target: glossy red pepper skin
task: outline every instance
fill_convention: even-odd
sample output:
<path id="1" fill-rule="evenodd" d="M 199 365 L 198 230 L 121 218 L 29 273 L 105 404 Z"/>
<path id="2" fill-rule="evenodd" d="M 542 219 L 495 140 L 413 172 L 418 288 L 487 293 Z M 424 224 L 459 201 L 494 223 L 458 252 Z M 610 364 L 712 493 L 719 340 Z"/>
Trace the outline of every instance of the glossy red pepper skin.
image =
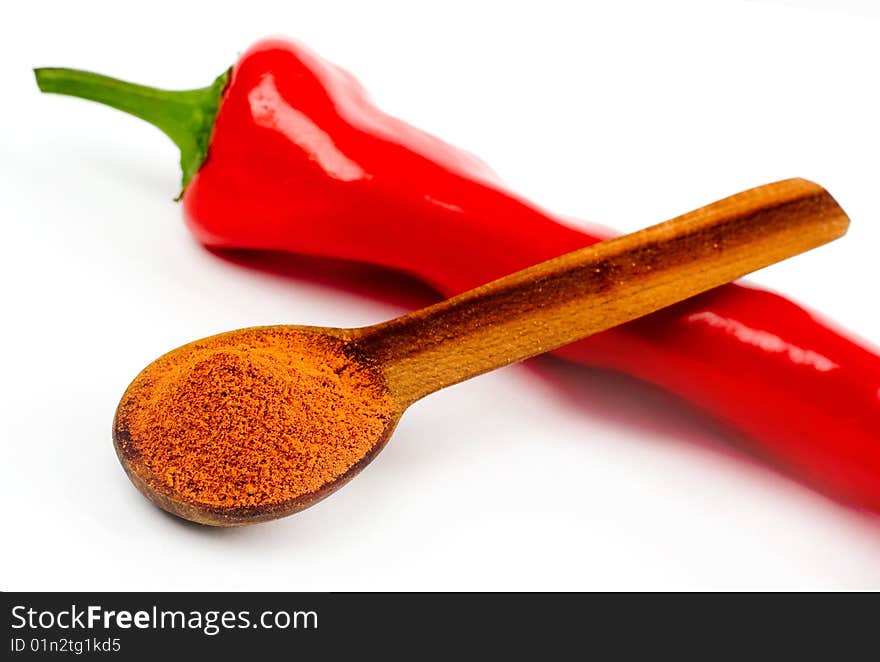
<path id="1" fill-rule="evenodd" d="M 374 263 L 409 272 L 449 296 L 527 266 L 603 239 L 607 232 L 575 230 L 504 188 L 485 165 L 463 152 L 375 109 L 353 77 L 296 44 L 272 39 L 255 45 L 237 63 L 221 100 L 205 162 L 190 181 L 183 196 L 186 221 L 198 240 L 213 247 L 281 250 Z M 623 371 L 672 391 L 746 433 L 759 452 L 823 490 L 865 508 L 880 512 L 880 355 L 835 330 L 799 306 L 769 292 L 734 283 L 558 351 L 560 355 L 580 363 Z"/>

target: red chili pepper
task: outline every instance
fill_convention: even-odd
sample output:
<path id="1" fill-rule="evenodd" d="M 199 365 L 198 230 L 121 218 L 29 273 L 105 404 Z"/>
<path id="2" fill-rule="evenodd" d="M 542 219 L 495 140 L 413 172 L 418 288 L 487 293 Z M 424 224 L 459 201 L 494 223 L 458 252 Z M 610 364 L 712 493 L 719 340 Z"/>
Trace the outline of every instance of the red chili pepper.
<path id="1" fill-rule="evenodd" d="M 412 273 L 449 296 L 521 268 L 601 240 L 606 233 L 575 230 L 504 188 L 486 166 L 475 158 L 374 108 L 353 76 L 296 44 L 272 39 L 255 45 L 211 87 L 189 92 L 164 92 L 72 70 L 46 69 L 36 71 L 41 90 L 90 98 L 126 110 L 158 125 L 181 147 L 184 180 L 183 204 L 188 225 L 200 242 L 213 247 L 280 250 L 375 263 Z M 880 356 L 783 297 L 749 286 L 732 284 L 558 351 L 564 357 L 584 364 L 617 369 L 663 387 L 696 404 L 749 435 L 758 451 L 824 490 L 866 508 L 880 512 Z"/>

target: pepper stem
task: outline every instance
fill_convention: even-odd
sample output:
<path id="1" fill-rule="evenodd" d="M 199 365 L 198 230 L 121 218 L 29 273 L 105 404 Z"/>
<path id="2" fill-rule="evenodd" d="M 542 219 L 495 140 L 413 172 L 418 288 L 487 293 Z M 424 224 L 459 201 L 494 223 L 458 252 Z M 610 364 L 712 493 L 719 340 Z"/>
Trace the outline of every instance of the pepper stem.
<path id="1" fill-rule="evenodd" d="M 210 86 L 198 89 L 181 91 L 164 90 L 135 84 L 90 72 L 64 68 L 37 68 L 34 72 L 39 89 L 43 92 L 67 95 L 87 99 L 110 106 L 145 120 L 163 131 L 180 148 L 180 163 L 182 171 L 182 184 L 183 190 L 205 160 L 214 124 L 222 96 L 230 77 L 231 70 L 224 71 Z"/>

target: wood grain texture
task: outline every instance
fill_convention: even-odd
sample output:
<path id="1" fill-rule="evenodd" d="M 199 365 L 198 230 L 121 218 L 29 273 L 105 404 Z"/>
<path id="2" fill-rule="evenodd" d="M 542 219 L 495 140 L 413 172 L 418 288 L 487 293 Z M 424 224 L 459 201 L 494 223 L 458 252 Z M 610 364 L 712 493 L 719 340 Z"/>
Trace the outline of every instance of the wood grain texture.
<path id="1" fill-rule="evenodd" d="M 358 353 L 382 365 L 391 390 L 403 407 L 436 390 L 505 365 L 537 355 L 652 312 L 844 235 L 850 221 L 834 199 L 820 186 L 804 179 L 790 179 L 748 190 L 660 224 L 562 256 L 495 281 L 445 301 L 379 325 L 352 331 Z"/>

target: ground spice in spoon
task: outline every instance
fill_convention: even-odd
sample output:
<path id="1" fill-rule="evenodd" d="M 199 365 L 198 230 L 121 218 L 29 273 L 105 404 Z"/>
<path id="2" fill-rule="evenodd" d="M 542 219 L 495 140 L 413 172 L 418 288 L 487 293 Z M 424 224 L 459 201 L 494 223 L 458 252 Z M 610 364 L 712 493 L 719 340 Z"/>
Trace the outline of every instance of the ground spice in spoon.
<path id="1" fill-rule="evenodd" d="M 344 474 L 366 454 L 388 424 L 394 405 L 375 374 L 345 358 L 343 341 L 280 328 L 272 334 L 239 332 L 214 337 L 182 347 L 150 365 L 141 377 L 139 386 L 126 394 L 117 413 L 118 426 L 127 431 L 122 440 L 122 451 L 145 467 L 154 486 L 167 488 L 183 499 L 217 508 L 236 508 L 280 504 L 315 490 Z"/>

